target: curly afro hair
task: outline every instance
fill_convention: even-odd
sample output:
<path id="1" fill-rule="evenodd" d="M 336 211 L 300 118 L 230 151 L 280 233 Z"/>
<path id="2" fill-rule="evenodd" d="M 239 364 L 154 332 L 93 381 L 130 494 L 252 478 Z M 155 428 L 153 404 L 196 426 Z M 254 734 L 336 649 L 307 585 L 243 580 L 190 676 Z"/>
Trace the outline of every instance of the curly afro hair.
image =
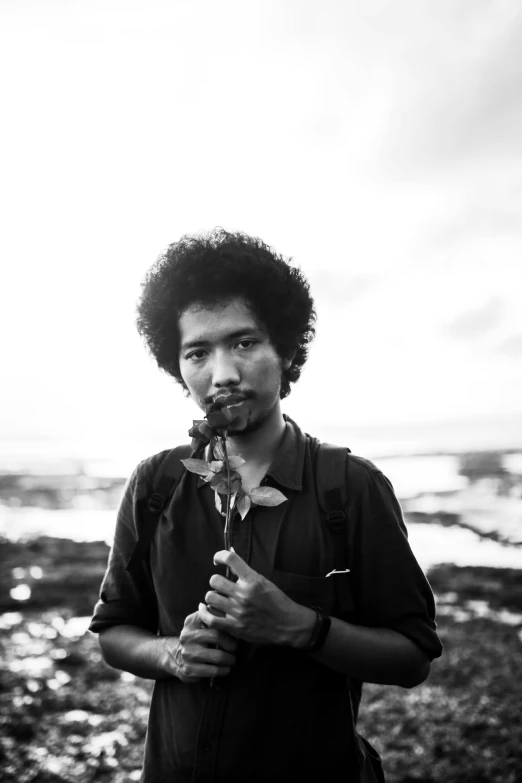
<path id="1" fill-rule="evenodd" d="M 217 228 L 207 234 L 183 236 L 179 241 L 170 245 L 148 272 L 142 284 L 142 294 L 138 303 L 137 329 L 160 368 L 172 376 L 186 388 L 180 373 L 179 362 L 179 318 L 182 312 L 194 304 L 210 305 L 243 297 L 259 321 L 266 329 L 273 345 L 281 358 L 294 357 L 291 367 L 283 372 L 280 397 L 286 397 L 290 391 L 290 383 L 297 381 L 307 357 L 308 345 L 314 336 L 316 315 L 307 280 L 300 270 L 260 240 L 240 232 L 230 232 Z"/>

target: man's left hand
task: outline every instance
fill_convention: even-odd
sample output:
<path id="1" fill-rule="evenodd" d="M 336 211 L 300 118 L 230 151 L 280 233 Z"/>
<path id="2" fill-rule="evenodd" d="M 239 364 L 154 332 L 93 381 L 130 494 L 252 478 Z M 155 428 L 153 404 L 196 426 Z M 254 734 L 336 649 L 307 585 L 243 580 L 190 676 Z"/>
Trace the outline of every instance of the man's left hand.
<path id="1" fill-rule="evenodd" d="M 228 566 L 238 578 L 234 583 L 222 575 L 214 574 L 210 580 L 210 585 L 213 589 L 205 595 L 206 607 L 203 603 L 199 605 L 199 615 L 207 626 L 221 630 L 239 639 L 256 644 L 275 644 L 302 647 L 306 646 L 315 622 L 315 612 L 297 603 L 290 598 L 273 583 L 255 571 L 236 553 L 224 550 L 215 554 L 214 563 Z M 208 606 L 225 613 L 224 617 L 217 617 L 209 611 Z"/>

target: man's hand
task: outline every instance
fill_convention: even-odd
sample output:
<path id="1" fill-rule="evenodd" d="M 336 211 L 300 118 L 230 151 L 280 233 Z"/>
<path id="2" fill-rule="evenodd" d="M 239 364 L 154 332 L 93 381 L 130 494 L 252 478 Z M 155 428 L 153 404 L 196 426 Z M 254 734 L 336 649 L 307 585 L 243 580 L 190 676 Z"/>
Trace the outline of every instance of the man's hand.
<path id="1" fill-rule="evenodd" d="M 196 682 L 203 678 L 213 678 L 227 675 L 235 661 L 235 652 L 238 642 L 226 632 L 213 628 L 206 627 L 201 618 L 198 611 L 186 617 L 179 639 L 166 639 L 165 658 L 164 665 L 166 670 L 177 677 L 183 682 L 188 684 Z"/>
<path id="2" fill-rule="evenodd" d="M 256 644 L 278 644 L 298 647 L 305 646 L 311 634 L 316 615 L 314 611 L 296 603 L 271 582 L 256 572 L 236 553 L 224 550 L 215 554 L 214 562 L 228 566 L 238 578 L 238 582 L 233 582 L 220 575 L 214 574 L 210 580 L 210 586 L 214 589 L 206 594 L 205 601 L 208 606 L 225 613 L 224 617 L 214 616 L 205 605 L 199 604 L 199 616 L 209 628 L 223 631 L 239 639 Z"/>

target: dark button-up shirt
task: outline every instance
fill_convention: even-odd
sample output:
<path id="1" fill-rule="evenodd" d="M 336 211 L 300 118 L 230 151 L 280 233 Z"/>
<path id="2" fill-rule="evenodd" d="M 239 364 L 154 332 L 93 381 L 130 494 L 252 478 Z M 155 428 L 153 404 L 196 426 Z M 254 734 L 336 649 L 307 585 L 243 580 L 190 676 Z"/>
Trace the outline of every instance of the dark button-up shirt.
<path id="1" fill-rule="evenodd" d="M 233 671 L 228 677 L 185 684 L 175 677 L 156 681 L 151 704 L 142 780 L 146 783 L 222 783 L 326 779 L 341 775 L 343 781 L 356 780 L 360 753 L 351 713 L 355 683 L 298 650 L 281 646 L 240 643 Z M 264 482 L 281 490 L 288 500 L 277 507 L 254 506 L 243 521 L 235 515 L 230 538 L 235 551 L 256 571 L 275 583 L 301 605 L 319 606 L 327 613 L 360 625 L 391 628 L 410 638 L 431 659 L 440 655 L 442 647 L 436 634 L 434 600 L 429 586 L 410 549 L 400 507 L 389 482 L 371 462 L 349 454 L 347 462 L 348 500 L 347 546 L 349 574 L 326 577 L 335 567 L 334 540 L 324 521 L 317 497 L 312 442 L 287 416 L 283 440 Z M 223 548 L 223 519 L 215 508 L 213 490 L 193 474 L 185 473 L 161 519 L 149 554 L 153 588 L 144 562 L 141 573 L 125 571 L 135 545 L 140 500 L 150 495 L 154 476 L 168 451 L 143 461 L 129 479 L 118 515 L 114 542 L 91 628 L 95 633 L 115 624 L 133 624 L 163 635 L 179 636 L 186 617 L 195 611 L 209 588 L 209 578 L 220 569 L 213 565 L 213 554 Z M 343 617 L 338 607 L 335 579 L 348 579 L 354 607 Z"/>

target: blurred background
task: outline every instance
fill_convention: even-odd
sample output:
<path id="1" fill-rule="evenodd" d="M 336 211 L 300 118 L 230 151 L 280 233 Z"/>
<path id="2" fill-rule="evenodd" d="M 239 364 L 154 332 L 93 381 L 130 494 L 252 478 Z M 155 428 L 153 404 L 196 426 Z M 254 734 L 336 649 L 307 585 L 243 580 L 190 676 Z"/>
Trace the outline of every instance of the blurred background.
<path id="1" fill-rule="evenodd" d="M 465 0 L 444 4 L 421 0 L 223 2 L 167 0 L 3 0 L 0 4 L 0 61 L 2 66 L 1 287 L 0 439 L 1 633 L 0 770 L 12 781 L 137 780 L 151 684 L 116 672 L 101 662 L 94 637 L 84 634 L 102 576 L 124 481 L 140 459 L 184 441 L 196 409 L 145 352 L 133 324 L 142 277 L 162 250 L 182 235 L 219 226 L 259 236 L 299 264 L 310 280 L 318 311 L 317 333 L 308 364 L 283 408 L 303 429 L 374 460 L 392 481 L 405 511 L 411 545 L 435 590 L 445 651 L 427 683 L 411 692 L 368 686 L 361 714 L 361 731 L 380 748 L 391 783 L 438 780 L 513 783 L 522 776 L 521 737 L 516 734 L 522 637 L 522 72 L 522 14 L 518 0 Z"/>

